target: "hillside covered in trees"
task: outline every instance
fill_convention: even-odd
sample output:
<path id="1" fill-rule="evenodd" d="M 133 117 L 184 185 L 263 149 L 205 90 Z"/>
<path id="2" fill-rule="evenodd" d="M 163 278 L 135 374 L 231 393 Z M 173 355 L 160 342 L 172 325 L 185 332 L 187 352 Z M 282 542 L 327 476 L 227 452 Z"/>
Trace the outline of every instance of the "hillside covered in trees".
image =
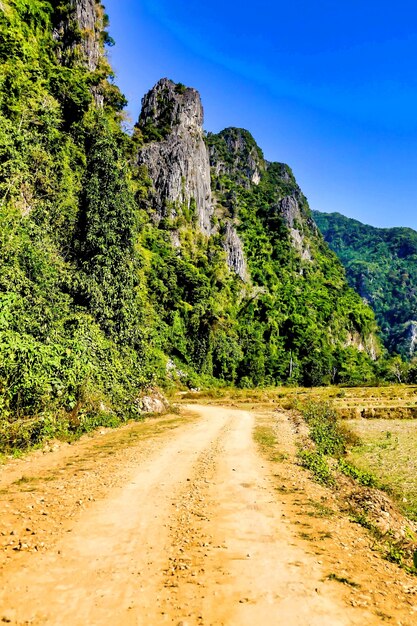
<path id="1" fill-rule="evenodd" d="M 391 353 L 397 353 L 407 360 L 415 355 L 417 343 L 417 232 L 409 228 L 376 228 L 345 217 L 337 213 L 330 214 L 314 212 L 314 218 L 325 239 L 344 265 L 349 283 L 374 310 L 381 331 L 384 344 Z"/>
<path id="2" fill-rule="evenodd" d="M 373 312 L 347 284 L 342 266 L 318 232 L 305 199 L 288 165 L 267 162 L 249 132 L 231 127 L 216 135 L 203 132 L 203 112 L 198 92 L 163 78 L 143 99 L 142 113 L 132 136 L 122 132 L 122 110 L 126 102 L 116 85 L 104 48 L 113 43 L 106 29 L 108 19 L 101 4 L 91 0 L 3 0 L 0 4 L 0 448 L 33 443 L 52 433 L 81 432 L 102 423 L 111 425 L 141 414 L 141 391 L 149 386 L 233 384 L 246 387 L 287 383 L 311 385 L 372 380 L 379 348 Z"/>

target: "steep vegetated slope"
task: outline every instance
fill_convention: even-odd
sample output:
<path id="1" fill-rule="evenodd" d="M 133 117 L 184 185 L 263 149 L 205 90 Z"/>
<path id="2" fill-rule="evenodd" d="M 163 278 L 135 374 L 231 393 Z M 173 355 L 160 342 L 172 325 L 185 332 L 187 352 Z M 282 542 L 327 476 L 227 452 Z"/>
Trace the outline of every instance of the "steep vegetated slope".
<path id="1" fill-rule="evenodd" d="M 151 178 L 151 190 L 147 200 L 150 216 L 159 229 L 151 235 L 164 242 L 165 252 L 158 251 L 151 294 L 155 304 L 164 303 L 161 313 L 168 341 L 162 349 L 192 366 L 194 370 L 245 386 L 268 384 L 289 380 L 309 385 L 341 380 L 356 380 L 372 376 L 371 358 L 376 356 L 375 324 L 372 313 L 346 284 L 343 269 L 320 236 L 310 215 L 307 203 L 288 167 L 278 163 L 267 163 L 249 132 L 239 129 L 227 129 L 218 135 L 209 134 L 204 142 L 200 96 L 196 91 L 163 78 L 144 98 L 142 112 L 136 130 L 136 139 L 139 143 L 138 162 Z"/>
<path id="2" fill-rule="evenodd" d="M 217 135 L 203 133 L 203 109 L 197 92 L 163 78 L 144 98 L 142 112 L 132 138 L 121 131 L 121 112 L 126 102 L 115 85 L 103 48 L 112 42 L 106 30 L 107 18 L 101 4 L 92 0 L 2 0 L 0 4 L 0 239 L 0 410 L 0 446 L 26 445 L 54 432 L 81 431 L 101 423 L 112 423 L 140 414 L 139 391 L 151 383 L 167 384 L 178 379 L 189 386 L 218 381 L 249 386 L 291 381 L 306 384 L 365 380 L 373 376 L 373 363 L 378 351 L 373 313 L 346 284 L 342 266 L 318 233 L 305 200 L 287 165 L 266 162 L 249 132 L 230 128 Z"/>
<path id="3" fill-rule="evenodd" d="M 397 352 L 406 359 L 414 356 L 417 344 L 417 291 L 415 279 L 417 272 L 417 232 L 409 228 L 376 228 L 345 217 L 337 213 L 330 214 L 314 212 L 314 218 L 329 245 L 339 257 L 346 269 L 347 277 L 350 284 L 374 310 L 381 329 L 384 342 L 390 352 Z"/>
<path id="4" fill-rule="evenodd" d="M 90 0 L 51 3 L 39 0 L 17 0 L 0 4 L 0 152 L 1 156 L 0 187 L 0 404 L 2 418 L 0 440 L 3 447 L 12 442 L 34 441 L 48 431 L 84 428 L 99 422 L 96 415 L 100 406 L 104 419 L 118 420 L 110 407 L 117 407 L 123 415 L 129 413 L 138 388 L 148 377 L 143 349 L 147 325 L 141 320 L 144 314 L 139 263 L 135 251 L 137 232 L 132 175 L 126 168 L 127 139 L 120 130 L 118 112 L 126 102 L 111 80 L 111 71 L 103 52 L 103 44 L 108 38 L 104 29 L 106 19 L 102 6 Z M 25 418 L 23 424 L 15 418 Z"/>

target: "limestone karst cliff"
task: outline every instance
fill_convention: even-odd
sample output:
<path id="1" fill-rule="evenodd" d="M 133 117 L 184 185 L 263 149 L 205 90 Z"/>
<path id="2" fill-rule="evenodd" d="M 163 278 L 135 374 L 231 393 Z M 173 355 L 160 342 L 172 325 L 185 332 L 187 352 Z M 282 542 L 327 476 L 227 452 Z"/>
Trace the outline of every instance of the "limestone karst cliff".
<path id="1" fill-rule="evenodd" d="M 223 250 L 228 268 L 246 285 L 242 301 L 248 297 L 248 305 L 243 304 L 242 322 L 249 328 L 257 325 L 262 339 L 258 349 L 281 362 L 278 367 L 270 365 L 273 377 L 291 371 L 293 375 L 299 366 L 294 355 L 299 354 L 311 371 L 304 370 L 306 382 L 320 379 L 326 369 L 336 379 L 338 367 L 330 368 L 331 355 L 336 350 L 352 349 L 375 359 L 378 350 L 376 341 L 371 336 L 375 329 L 369 309 L 358 317 L 355 309 L 361 300 L 346 287 L 342 268 L 328 250 L 315 225 L 306 200 L 287 165 L 267 162 L 250 133 L 244 129 L 228 128 L 218 134 L 204 134 L 202 126 L 203 118 L 200 97 L 196 91 L 163 78 L 143 99 L 142 110 L 136 130 L 139 144 L 137 163 L 146 170 L 151 182 L 151 191 L 146 203 L 149 216 L 170 239 L 181 255 L 189 248 L 190 240 L 199 233 L 203 235 L 202 245 L 209 260 L 219 244 Z M 251 330 L 246 340 L 240 341 L 246 352 L 240 369 L 243 377 L 252 370 L 251 362 L 259 360 L 254 351 L 253 335 Z M 317 345 L 317 340 L 325 332 L 330 354 Z M 320 311 L 315 304 L 319 293 L 323 299 Z M 369 322 L 367 330 L 359 329 L 367 317 Z M 269 320 L 265 326 L 258 324 L 261 317 Z M 332 266 L 332 278 L 326 274 Z M 298 325 L 303 318 L 304 330 Z M 351 336 L 359 339 L 352 344 Z"/>
<path id="2" fill-rule="evenodd" d="M 206 237 L 221 232 L 223 247 L 226 253 L 226 261 L 230 269 L 245 281 L 247 277 L 247 267 L 241 241 L 232 220 L 223 218 L 220 228 L 213 219 L 216 199 L 211 188 L 211 172 L 209 154 L 203 130 L 203 109 L 198 92 L 168 79 L 162 79 L 143 97 L 141 114 L 137 126 L 144 139 L 144 144 L 138 153 L 138 164 L 146 166 L 148 174 L 153 184 L 152 215 L 156 222 L 166 218 L 173 220 L 185 216 L 188 222 L 194 220 L 196 226 Z M 248 165 L 255 164 L 251 176 L 255 179 L 260 176 L 254 160 L 249 160 Z M 174 230 L 173 241 L 178 241 L 178 233 Z"/>
<path id="3" fill-rule="evenodd" d="M 232 221 L 225 218 L 223 228 L 223 237 L 222 244 L 226 254 L 226 261 L 229 268 L 234 272 L 245 282 L 248 280 L 248 272 L 246 260 L 242 242 Z"/>
<path id="4" fill-rule="evenodd" d="M 161 79 L 151 91 L 143 98 L 138 127 L 145 139 L 145 144 L 138 153 L 138 164 L 145 165 L 154 186 L 153 206 L 156 220 L 163 218 L 175 218 L 185 212 L 188 215 L 195 213 L 197 223 L 202 232 L 208 236 L 211 232 L 211 218 L 213 210 L 210 181 L 210 168 L 208 154 L 203 134 L 203 110 L 200 97 L 196 90 L 179 86 L 167 79 Z"/>
<path id="5" fill-rule="evenodd" d="M 77 62 L 85 64 L 90 71 L 95 71 L 98 67 L 102 55 L 101 34 L 104 29 L 103 17 L 104 13 L 103 7 L 94 0 L 70 0 L 67 5 L 64 5 L 62 11 L 58 10 L 55 16 L 56 23 L 53 34 L 55 40 L 59 45 L 57 49 L 59 57 L 64 64 L 71 65 Z"/>
<path id="6" fill-rule="evenodd" d="M 216 178 L 224 176 L 228 176 L 244 187 L 249 188 L 253 184 L 257 185 L 260 181 L 262 172 L 266 170 L 266 164 L 262 152 L 248 131 L 237 128 L 228 128 L 219 133 L 221 141 L 215 144 L 209 143 L 209 149 L 211 160 L 211 164 Z"/>
<path id="7" fill-rule="evenodd" d="M 54 53 L 61 64 L 72 71 L 84 68 L 89 74 L 89 81 L 90 91 L 97 107 L 103 107 L 110 101 L 120 109 L 127 103 L 116 86 L 108 82 L 108 78 L 114 76 L 106 56 L 106 45 L 113 45 L 113 41 L 106 29 L 108 22 L 108 17 L 102 4 L 99 0 L 67 0 L 66 2 L 58 3 L 51 16 L 53 27 L 52 35 L 55 43 L 54 48 Z"/>
<path id="8" fill-rule="evenodd" d="M 232 190 L 228 190 L 225 198 L 224 189 L 224 179 L 233 181 L 234 185 L 249 190 L 261 182 L 262 176 L 266 176 L 271 165 L 279 174 L 280 184 L 288 187 L 287 194 L 281 194 L 275 203 L 271 205 L 271 210 L 287 225 L 293 246 L 304 260 L 311 260 L 311 256 L 307 241 L 306 233 L 316 233 L 316 227 L 311 217 L 304 197 L 299 187 L 295 183 L 293 176 L 289 167 L 284 164 L 270 164 L 265 160 L 262 152 L 248 131 L 236 128 L 227 128 L 217 135 L 209 134 L 208 138 L 211 166 L 215 182 L 214 196 L 219 195 L 223 197 L 232 217 L 236 218 L 236 193 Z"/>

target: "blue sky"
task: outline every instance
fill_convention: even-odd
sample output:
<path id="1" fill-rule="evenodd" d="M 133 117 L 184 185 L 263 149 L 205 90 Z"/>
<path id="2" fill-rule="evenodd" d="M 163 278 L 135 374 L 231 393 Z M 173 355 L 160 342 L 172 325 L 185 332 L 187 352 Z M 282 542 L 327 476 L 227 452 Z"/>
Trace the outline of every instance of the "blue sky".
<path id="1" fill-rule="evenodd" d="M 239 1 L 211 0 L 188 2 L 184 0 L 104 0 L 110 19 L 110 32 L 117 44 L 109 52 L 119 85 L 129 100 L 128 110 L 133 124 L 138 118 L 141 97 L 163 76 L 200 90 L 205 111 L 205 129 L 216 132 L 230 125 L 249 129 L 269 160 L 283 161 L 290 165 L 312 208 L 328 212 L 336 211 L 376 226 L 410 226 L 417 229 L 417 2 L 406 1 L 342 0 L 332 2 L 327 0 L 275 0 Z"/>

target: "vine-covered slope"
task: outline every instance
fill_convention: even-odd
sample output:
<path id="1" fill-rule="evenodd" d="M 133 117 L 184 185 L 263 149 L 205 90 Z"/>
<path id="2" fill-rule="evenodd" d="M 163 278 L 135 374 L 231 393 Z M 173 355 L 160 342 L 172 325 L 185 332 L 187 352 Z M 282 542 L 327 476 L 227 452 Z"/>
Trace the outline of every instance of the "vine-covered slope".
<path id="1" fill-rule="evenodd" d="M 232 128 L 208 137 L 217 216 L 232 221 L 242 242 L 254 295 L 242 311 L 244 356 L 241 374 L 254 378 L 251 368 L 254 363 L 262 363 L 261 376 L 265 374 L 269 382 L 290 380 L 307 385 L 353 380 L 370 376 L 369 356 L 375 358 L 378 351 L 373 314 L 347 285 L 342 267 L 323 240 L 312 219 L 307 201 L 297 184 L 290 168 L 286 164 L 265 162 L 260 149 L 248 131 Z"/>

